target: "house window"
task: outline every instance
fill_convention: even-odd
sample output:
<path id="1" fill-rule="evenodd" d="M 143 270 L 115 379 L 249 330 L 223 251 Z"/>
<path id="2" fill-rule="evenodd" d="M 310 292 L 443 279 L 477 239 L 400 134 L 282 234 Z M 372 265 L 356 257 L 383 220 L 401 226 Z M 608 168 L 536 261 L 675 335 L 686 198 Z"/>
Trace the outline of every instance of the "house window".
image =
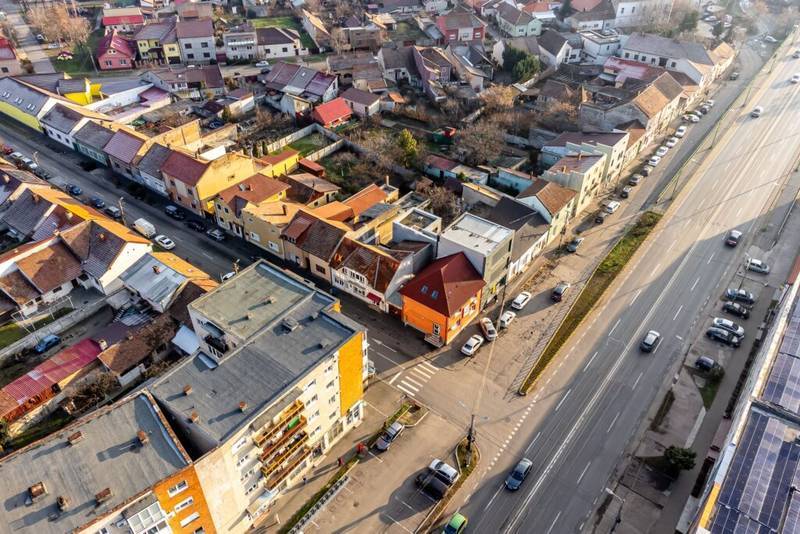
<path id="1" fill-rule="evenodd" d="M 187 43 L 183 46 L 187 49 L 191 49 L 192 47 L 191 43 Z"/>
<path id="2" fill-rule="evenodd" d="M 333 395 L 329 400 L 329 404 L 332 405 L 336 403 L 337 401 L 337 395 Z"/>
<path id="3" fill-rule="evenodd" d="M 329 389 L 334 387 L 335 385 L 335 380 L 332 380 L 331 382 L 327 384 L 326 388 L 328 388 Z"/>
<path id="4" fill-rule="evenodd" d="M 201 44 L 201 48 L 208 48 L 208 42 L 202 42 Z"/>
<path id="5" fill-rule="evenodd" d="M 178 512 L 192 505 L 193 503 L 193 497 L 188 497 L 188 498 L 182 501 L 175 506 L 174 511 L 174 512 Z"/>
<path id="6" fill-rule="evenodd" d="M 203 52 L 203 57 L 206 58 L 210 58 L 210 53 L 206 52 L 204 54 Z"/>
<path id="7" fill-rule="evenodd" d="M 168 489 L 168 493 L 169 497 L 174 497 L 188 488 L 188 483 L 184 480 L 173 486 Z"/>
<path id="8" fill-rule="evenodd" d="M 322 274 L 326 274 L 326 270 L 325 270 L 324 266 L 317 264 L 316 266 L 315 264 L 315 269 L 318 273 Z"/>
<path id="9" fill-rule="evenodd" d="M 120 62 L 121 65 L 125 65 L 127 64 L 127 60 L 125 59 L 121 59 Z"/>
<path id="10" fill-rule="evenodd" d="M 286 47 L 282 47 L 282 52 L 286 53 L 287 51 L 288 53 L 288 48 Z"/>
<path id="11" fill-rule="evenodd" d="M 275 252 L 279 252 L 280 250 L 279 246 L 275 243 L 271 241 L 269 241 L 268 244 L 269 249 Z"/>
<path id="12" fill-rule="evenodd" d="M 440 335 L 441 328 L 439 324 L 434 323 L 432 327 L 432 334 L 438 336 Z"/>
<path id="13" fill-rule="evenodd" d="M 671 67 L 674 68 L 676 67 L 676 62 L 674 61 L 671 62 Z"/>
<path id="14" fill-rule="evenodd" d="M 180 524 L 181 527 L 185 527 L 200 517 L 200 515 L 198 512 L 194 512 L 181 521 Z"/>
<path id="15" fill-rule="evenodd" d="M 194 55 L 190 53 L 191 54 L 187 54 L 187 58 L 190 59 L 194 59 Z"/>
<path id="16" fill-rule="evenodd" d="M 625 11 L 625 9 L 623 6 L 620 10 L 620 14 L 623 15 L 624 15 Z"/>
<path id="17" fill-rule="evenodd" d="M 632 6 L 631 13 L 631 14 L 635 13 L 636 6 Z"/>
<path id="18" fill-rule="evenodd" d="M 110 67 L 113 65 L 112 61 L 110 60 L 106 60 L 105 62 L 105 66 Z"/>

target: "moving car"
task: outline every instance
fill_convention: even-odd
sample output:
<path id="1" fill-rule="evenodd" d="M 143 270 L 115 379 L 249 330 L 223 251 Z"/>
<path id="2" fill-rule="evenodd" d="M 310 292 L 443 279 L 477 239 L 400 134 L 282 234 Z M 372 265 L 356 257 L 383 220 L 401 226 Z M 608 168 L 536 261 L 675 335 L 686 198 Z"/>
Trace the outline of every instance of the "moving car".
<path id="1" fill-rule="evenodd" d="M 756 300 L 753 294 L 745 290 L 741 289 L 728 288 L 725 293 L 725 298 L 732 301 L 736 302 L 740 302 L 746 305 L 753 305 L 756 301 Z"/>
<path id="2" fill-rule="evenodd" d="M 796 74 L 791 77 L 790 82 L 794 84 L 800 83 L 800 74 Z"/>
<path id="3" fill-rule="evenodd" d="M 118 220 L 122 219 L 122 212 L 118 207 L 114 206 L 108 206 L 103 209 L 104 213 L 105 213 L 113 219 Z"/>
<path id="4" fill-rule="evenodd" d="M 532 461 L 526 458 L 522 458 L 509 474 L 505 481 L 506 488 L 512 491 L 517 491 L 531 470 L 533 465 Z"/>
<path id="5" fill-rule="evenodd" d="M 81 195 L 82 194 L 82 190 L 79 186 L 72 184 L 66 184 L 65 188 L 69 195 L 76 196 L 76 197 Z"/>
<path id="6" fill-rule="evenodd" d="M 710 339 L 736 348 L 740 346 L 740 338 L 729 331 L 714 327 L 710 327 L 706 332 L 706 336 Z"/>
<path id="7" fill-rule="evenodd" d="M 655 155 L 656 156 L 652 156 L 648 161 L 647 164 L 653 167 L 655 167 L 659 164 L 661 160 L 661 156 Z"/>
<path id="8" fill-rule="evenodd" d="M 751 111 L 750 115 L 752 118 L 756 118 L 760 117 L 763 112 L 764 111 L 762 106 L 757 106 Z"/>
<path id="9" fill-rule="evenodd" d="M 57 345 L 61 342 L 61 338 L 58 336 L 53 334 L 49 334 L 43 338 L 35 345 L 34 350 L 37 354 L 41 354 L 45 352 L 51 348 Z"/>
<path id="10" fill-rule="evenodd" d="M 156 234 L 156 230 L 155 226 L 144 218 L 140 218 L 135 220 L 133 224 L 133 229 L 145 237 L 150 238 L 154 237 Z"/>
<path id="11" fill-rule="evenodd" d="M 453 515 L 448 522 L 443 531 L 443 534 L 461 534 L 465 532 L 468 521 L 466 517 L 456 511 Z"/>
<path id="12" fill-rule="evenodd" d="M 733 315 L 746 320 L 749 318 L 749 310 L 737 302 L 727 301 L 722 304 L 722 310 Z"/>
<path id="13" fill-rule="evenodd" d="M 640 343 L 640 349 L 644 352 L 648 353 L 655 350 L 661 339 L 661 334 L 654 330 L 650 330 L 645 336 Z"/>
<path id="14" fill-rule="evenodd" d="M 172 218 L 176 220 L 184 220 L 186 217 L 185 213 L 181 209 L 176 206 L 172 205 L 167 205 L 164 210 L 167 215 Z"/>
<path id="15" fill-rule="evenodd" d="M 731 230 L 727 235 L 725 240 L 725 244 L 730 247 L 736 247 L 739 243 L 743 234 L 741 231 L 735 230 Z"/>
<path id="16" fill-rule="evenodd" d="M 576 237 L 566 245 L 566 250 L 571 253 L 575 253 L 578 249 L 584 240 L 585 238 L 580 237 Z"/>
<path id="17" fill-rule="evenodd" d="M 220 242 L 225 241 L 226 237 L 224 233 L 221 229 L 215 228 L 206 232 L 207 235 L 216 241 Z"/>
<path id="18" fill-rule="evenodd" d="M 269 67 L 270 65 L 268 61 L 264 60 L 260 61 L 258 61 L 255 65 L 255 67 L 262 68 Z"/>
<path id="19" fill-rule="evenodd" d="M 769 274 L 770 270 L 770 266 L 758 259 L 751 259 L 747 264 L 747 270 L 757 273 L 762 274 Z"/>
<path id="20" fill-rule="evenodd" d="M 632 187 L 630 186 L 624 186 L 620 192 L 620 197 L 624 199 L 629 197 L 632 191 Z"/>
<path id="21" fill-rule="evenodd" d="M 698 370 L 708 372 L 712 370 L 719 365 L 713 359 L 708 356 L 703 356 L 698 357 L 694 365 Z"/>
<path id="22" fill-rule="evenodd" d="M 398 422 L 394 422 L 382 433 L 375 443 L 375 448 L 380 451 L 386 451 L 402 432 L 405 426 Z"/>
<path id="23" fill-rule="evenodd" d="M 675 147 L 678 143 L 680 138 L 676 137 L 669 137 L 671 138 L 667 139 L 664 146 L 665 146 L 669 148 Z"/>
<path id="24" fill-rule="evenodd" d="M 462 346 L 461 351 L 464 354 L 468 356 L 474 356 L 484 341 L 484 338 L 477 334 L 470 337 L 464 345 Z"/>
<path id="25" fill-rule="evenodd" d="M 487 341 L 494 341 L 497 337 L 497 331 L 494 326 L 492 322 L 488 317 L 480 318 L 479 325 Z"/>
<path id="26" fill-rule="evenodd" d="M 770 43 L 777 43 L 777 39 L 776 39 L 770 35 L 766 35 L 763 39 L 765 42 Z"/>
<path id="27" fill-rule="evenodd" d="M 636 186 L 642 181 L 644 177 L 640 174 L 634 174 L 629 178 L 628 183 L 629 186 Z"/>
<path id="28" fill-rule="evenodd" d="M 503 328 L 508 328 L 513 321 L 516 317 L 516 313 L 509 310 L 503 312 L 503 313 L 498 320 L 498 328 L 505 329 Z"/>
<path id="29" fill-rule="evenodd" d="M 793 51 L 792 57 L 796 59 L 800 58 L 800 49 Z"/>
<path id="30" fill-rule="evenodd" d="M 415 483 L 429 496 L 435 500 L 441 500 L 446 494 L 450 487 L 444 482 L 437 478 L 434 474 L 427 470 L 426 471 L 419 473 L 415 479 Z"/>
<path id="31" fill-rule="evenodd" d="M 98 209 L 103 209 L 106 205 L 105 201 L 101 198 L 96 196 L 94 196 L 90 198 L 90 204 L 94 207 Z"/>
<path id="32" fill-rule="evenodd" d="M 222 283 L 234 277 L 237 274 L 233 271 L 223 274 L 220 278 Z"/>
<path id="33" fill-rule="evenodd" d="M 743 338 L 745 334 L 744 328 L 734 322 L 724 318 L 715 317 L 712 321 L 713 326 L 732 333 L 741 338 Z"/>
<path id="34" fill-rule="evenodd" d="M 662 146 L 658 148 L 656 152 L 656 156 L 660 157 L 664 157 L 668 152 L 670 148 L 666 146 Z"/>
<path id="35" fill-rule="evenodd" d="M 163 235 L 157 235 L 154 239 L 155 242 L 165 250 L 171 250 L 175 248 L 175 243 L 171 239 L 166 236 L 162 234 Z"/>
<path id="36" fill-rule="evenodd" d="M 459 478 L 459 472 L 454 468 L 440 459 L 434 459 L 428 467 L 429 471 L 433 472 L 435 476 L 447 484 L 452 486 Z"/>
<path id="37" fill-rule="evenodd" d="M 564 295 L 568 290 L 572 286 L 567 282 L 560 282 L 553 290 L 551 294 L 551 300 L 558 302 L 562 301 Z"/>
<path id="38" fill-rule="evenodd" d="M 204 232 L 207 230 L 206 226 L 202 222 L 195 220 L 190 220 L 186 222 L 186 226 L 191 229 L 198 232 Z"/>
<path id="39" fill-rule="evenodd" d="M 512 308 L 519 310 L 521 310 L 525 307 L 532 297 L 531 293 L 525 291 L 516 296 L 511 303 Z"/>
<path id="40" fill-rule="evenodd" d="M 688 130 L 687 126 L 683 125 L 677 128 L 674 134 L 674 137 L 679 139 L 683 137 L 684 137 Z"/>

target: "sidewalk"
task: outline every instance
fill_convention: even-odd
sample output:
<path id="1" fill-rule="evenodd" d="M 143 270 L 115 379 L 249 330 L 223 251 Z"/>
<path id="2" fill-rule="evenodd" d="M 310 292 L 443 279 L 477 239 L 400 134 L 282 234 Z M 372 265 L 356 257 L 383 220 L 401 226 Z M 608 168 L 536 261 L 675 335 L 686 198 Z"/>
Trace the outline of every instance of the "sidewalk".
<path id="1" fill-rule="evenodd" d="M 56 72 L 49 58 L 34 36 L 31 29 L 22 16 L 22 12 L 17 4 L 9 0 L 0 0 L 0 9 L 6 13 L 8 23 L 13 29 L 16 35 L 17 43 L 34 67 L 34 72 L 38 74 L 51 73 Z"/>

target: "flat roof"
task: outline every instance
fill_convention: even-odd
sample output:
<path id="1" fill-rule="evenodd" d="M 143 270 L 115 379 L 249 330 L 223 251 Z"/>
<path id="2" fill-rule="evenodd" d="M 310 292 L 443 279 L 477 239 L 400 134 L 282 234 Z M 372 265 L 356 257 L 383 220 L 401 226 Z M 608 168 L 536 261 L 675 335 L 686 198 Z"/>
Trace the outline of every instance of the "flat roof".
<path id="1" fill-rule="evenodd" d="M 488 255 L 501 243 L 513 235 L 513 231 L 502 226 L 467 212 L 455 221 L 446 229 L 442 233 L 442 237 L 458 243 L 471 250 L 476 251 L 484 255 Z"/>

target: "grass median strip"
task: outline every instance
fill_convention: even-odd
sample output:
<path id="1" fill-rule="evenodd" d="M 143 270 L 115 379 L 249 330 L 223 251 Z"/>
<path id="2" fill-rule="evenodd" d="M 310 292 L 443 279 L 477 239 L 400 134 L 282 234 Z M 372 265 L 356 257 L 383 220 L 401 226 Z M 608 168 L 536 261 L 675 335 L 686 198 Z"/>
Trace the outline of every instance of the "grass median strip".
<path id="1" fill-rule="evenodd" d="M 520 393 L 525 394 L 530 390 L 549 363 L 555 356 L 603 294 L 648 236 L 661 218 L 660 214 L 648 211 L 643 214 L 637 222 L 617 243 L 595 270 L 571 308 L 545 347 L 520 389 Z"/>

